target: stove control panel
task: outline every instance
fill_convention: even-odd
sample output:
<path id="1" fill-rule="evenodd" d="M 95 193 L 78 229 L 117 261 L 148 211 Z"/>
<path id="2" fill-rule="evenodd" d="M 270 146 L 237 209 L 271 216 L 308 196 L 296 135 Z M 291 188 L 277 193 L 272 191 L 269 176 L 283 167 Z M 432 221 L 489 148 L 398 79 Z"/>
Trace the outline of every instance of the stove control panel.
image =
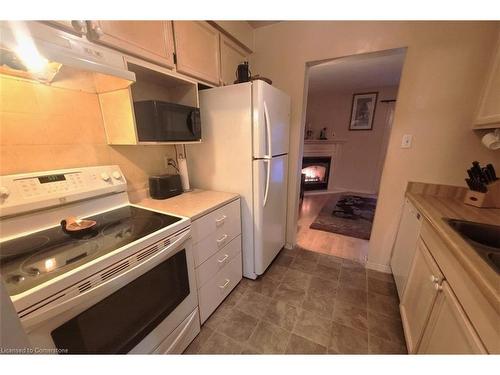
<path id="1" fill-rule="evenodd" d="M 63 204 L 88 198 L 92 198 L 114 192 L 121 192 L 126 191 L 126 181 L 119 167 L 115 166 L 103 166 L 51 171 L 4 176 L 0 176 L 0 217 Z"/>

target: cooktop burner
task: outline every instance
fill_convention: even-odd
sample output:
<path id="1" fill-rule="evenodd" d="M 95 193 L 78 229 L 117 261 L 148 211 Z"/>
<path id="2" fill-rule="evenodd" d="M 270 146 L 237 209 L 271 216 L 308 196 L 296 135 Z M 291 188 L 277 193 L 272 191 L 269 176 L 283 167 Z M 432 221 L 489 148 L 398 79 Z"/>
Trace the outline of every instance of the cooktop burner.
<path id="1" fill-rule="evenodd" d="M 179 218 L 132 206 L 127 206 L 95 215 L 87 218 L 98 222 L 93 230 L 82 235 L 71 235 L 64 233 L 60 226 L 0 243 L 0 269 L 9 294 L 14 295 L 21 293 L 103 255 L 120 248 L 145 236 L 168 226 L 180 220 Z"/>

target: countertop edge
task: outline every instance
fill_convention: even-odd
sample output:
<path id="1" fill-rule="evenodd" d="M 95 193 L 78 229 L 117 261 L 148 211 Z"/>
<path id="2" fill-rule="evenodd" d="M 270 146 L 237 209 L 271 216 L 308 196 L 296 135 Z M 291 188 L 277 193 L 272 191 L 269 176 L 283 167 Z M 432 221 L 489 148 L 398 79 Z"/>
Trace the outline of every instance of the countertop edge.
<path id="1" fill-rule="evenodd" d="M 178 209 L 185 204 L 188 208 L 190 204 L 198 198 L 194 197 L 190 197 L 185 201 L 177 201 L 183 195 L 176 196 L 162 200 L 156 200 L 150 197 L 143 197 L 139 200 L 135 200 L 133 204 L 166 213 L 167 214 L 172 214 L 189 218 L 192 222 L 216 210 L 241 198 L 240 194 L 200 189 L 195 189 L 194 191 L 185 193 L 182 194 L 218 194 L 223 195 L 223 197 L 209 198 L 207 203 L 205 203 L 194 205 L 194 209 Z M 208 198 L 201 196 L 199 198 L 201 202 Z"/>
<path id="2" fill-rule="evenodd" d="M 217 204 L 217 205 L 211 207 L 189 218 L 193 221 L 214 211 L 221 207 L 239 199 L 240 199 L 240 195 L 237 195 L 233 197 Z"/>

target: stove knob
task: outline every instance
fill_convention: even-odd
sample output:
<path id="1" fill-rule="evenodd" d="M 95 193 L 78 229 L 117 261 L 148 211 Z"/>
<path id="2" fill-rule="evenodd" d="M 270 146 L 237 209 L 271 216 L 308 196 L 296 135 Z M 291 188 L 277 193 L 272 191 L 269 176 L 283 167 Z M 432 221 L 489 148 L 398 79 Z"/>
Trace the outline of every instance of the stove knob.
<path id="1" fill-rule="evenodd" d="M 122 177 L 123 176 L 119 173 L 121 172 L 115 171 L 112 174 L 113 178 L 117 180 L 120 180 Z"/>
<path id="2" fill-rule="evenodd" d="M 0 198 L 5 199 L 10 195 L 10 192 L 8 188 L 4 187 L 0 187 Z"/>
<path id="3" fill-rule="evenodd" d="M 104 172 L 103 171 L 100 175 L 102 180 L 107 181 L 111 180 L 110 179 L 110 177 L 108 173 Z"/>

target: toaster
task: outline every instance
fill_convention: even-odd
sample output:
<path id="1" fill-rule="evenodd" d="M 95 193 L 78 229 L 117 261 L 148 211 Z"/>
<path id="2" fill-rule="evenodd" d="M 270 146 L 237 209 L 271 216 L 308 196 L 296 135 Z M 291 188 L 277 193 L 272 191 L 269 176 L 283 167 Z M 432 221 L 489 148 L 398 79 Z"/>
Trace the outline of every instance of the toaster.
<path id="1" fill-rule="evenodd" d="M 165 174 L 163 175 L 149 176 L 149 191 L 151 198 L 156 199 L 166 199 L 183 193 L 182 185 L 180 175 L 176 174 Z"/>

